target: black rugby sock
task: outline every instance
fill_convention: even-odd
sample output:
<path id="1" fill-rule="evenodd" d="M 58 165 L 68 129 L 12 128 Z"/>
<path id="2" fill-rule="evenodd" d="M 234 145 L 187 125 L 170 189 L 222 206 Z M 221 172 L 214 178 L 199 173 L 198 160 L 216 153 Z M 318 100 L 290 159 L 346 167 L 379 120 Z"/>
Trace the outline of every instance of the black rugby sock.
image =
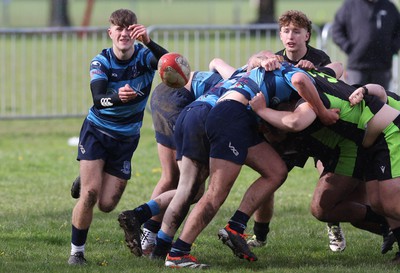
<path id="1" fill-rule="evenodd" d="M 267 236 L 270 230 L 269 227 L 270 222 L 265 223 L 259 222 L 254 221 L 254 228 L 253 226 L 254 233 L 256 236 L 256 238 L 257 240 L 265 242 L 267 240 Z"/>

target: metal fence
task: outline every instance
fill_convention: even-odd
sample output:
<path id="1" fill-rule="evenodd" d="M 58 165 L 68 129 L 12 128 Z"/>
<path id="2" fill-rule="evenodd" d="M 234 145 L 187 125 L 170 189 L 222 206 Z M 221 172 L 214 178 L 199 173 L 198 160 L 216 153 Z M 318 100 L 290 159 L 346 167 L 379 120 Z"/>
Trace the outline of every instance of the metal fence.
<path id="1" fill-rule="evenodd" d="M 112 46 L 105 28 L 87 28 L 77 27 L 71 28 L 11 29 L 0 29 L 0 57 L 2 61 L 0 65 L 0 119 L 69 117 L 82 116 L 86 115 L 92 101 L 89 85 L 89 64 L 92 58 L 104 48 Z M 207 70 L 209 61 L 216 56 L 222 58 L 232 65 L 238 67 L 246 63 L 249 56 L 256 52 L 266 49 L 276 51 L 282 48 L 277 24 L 262 24 L 258 25 L 200 25 L 178 26 L 174 25 L 152 26 L 148 27 L 148 31 L 152 39 L 172 52 L 179 52 L 187 57 L 191 65 L 192 70 Z M 344 56 L 329 41 L 329 36 L 323 37 L 321 30 L 316 26 L 313 31 L 311 44 L 318 48 L 324 48 L 330 56 L 332 60 L 345 61 Z M 154 88 L 161 80 L 157 74 L 153 83 Z"/>

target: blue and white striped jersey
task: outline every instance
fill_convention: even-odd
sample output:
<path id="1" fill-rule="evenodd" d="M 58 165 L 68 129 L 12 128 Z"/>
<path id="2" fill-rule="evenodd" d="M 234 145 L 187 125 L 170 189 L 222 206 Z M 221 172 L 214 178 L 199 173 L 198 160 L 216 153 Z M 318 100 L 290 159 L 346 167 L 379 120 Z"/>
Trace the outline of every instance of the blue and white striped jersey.
<path id="1" fill-rule="evenodd" d="M 121 61 L 116 58 L 111 48 L 105 49 L 92 60 L 90 66 L 90 71 L 91 83 L 101 80 L 108 82 L 107 89 L 107 94 L 118 93 L 119 88 L 127 84 L 131 86 L 133 90 L 137 92 L 137 97 L 130 101 L 121 105 L 102 109 L 99 109 L 94 106 L 90 108 L 87 119 L 100 129 L 105 131 L 112 135 L 121 136 L 132 136 L 139 135 L 143 120 L 144 112 L 151 89 L 152 82 L 156 71 L 150 66 L 150 61 L 153 57 L 153 53 L 141 44 L 134 44 L 135 51 L 131 59 L 126 61 Z"/>
<path id="2" fill-rule="evenodd" d="M 289 101 L 293 96 L 297 96 L 297 89 L 291 84 L 291 79 L 294 74 L 298 72 L 304 73 L 306 75 L 314 82 L 311 76 L 307 74 L 304 70 L 297 68 L 287 62 L 283 62 L 281 68 L 271 71 L 267 71 L 263 68 L 255 68 L 241 77 L 231 86 L 227 89 L 240 92 L 242 94 L 250 101 L 258 92 L 262 92 L 265 97 L 267 107 L 273 107 L 282 102 Z"/>

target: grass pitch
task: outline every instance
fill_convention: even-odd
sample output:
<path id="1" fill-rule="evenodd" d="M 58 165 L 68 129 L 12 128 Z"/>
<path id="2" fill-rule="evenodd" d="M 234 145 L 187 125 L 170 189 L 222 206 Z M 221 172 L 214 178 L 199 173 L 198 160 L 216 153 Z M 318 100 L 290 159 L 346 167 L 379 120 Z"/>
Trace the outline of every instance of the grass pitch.
<path id="1" fill-rule="evenodd" d="M 75 200 L 70 197 L 70 187 L 78 172 L 78 164 L 76 160 L 76 147 L 67 146 L 68 139 L 78 135 L 82 119 L 68 119 L 0 121 L 0 220 L 0 272 L 58 272 L 171 272 L 162 263 L 132 256 L 124 243 L 123 233 L 118 224 L 117 217 L 120 211 L 133 208 L 147 201 L 160 175 L 160 171 L 150 114 L 146 113 L 142 136 L 139 147 L 134 156 L 133 175 L 121 200 L 115 211 L 108 214 L 100 213 L 96 208 L 94 219 L 89 233 L 86 250 L 86 257 L 89 262 L 88 266 L 76 268 L 67 264 L 70 248 L 71 225 L 70 219 Z M 275 211 L 267 246 L 254 251 L 259 258 L 257 262 L 250 263 L 234 256 L 231 251 L 218 240 L 217 231 L 225 225 L 236 209 L 246 188 L 256 177 L 250 169 L 244 168 L 229 197 L 209 226 L 204 231 L 195 243 L 192 252 L 201 262 L 212 264 L 209 272 L 286 272 L 290 273 L 329 272 L 398 272 L 398 268 L 390 265 L 389 261 L 394 255 L 394 250 L 385 255 L 380 254 L 381 237 L 359 230 L 346 223 L 342 224 L 347 241 L 347 249 L 342 253 L 334 253 L 329 250 L 325 224 L 314 219 L 309 212 L 309 205 L 318 174 L 310 161 L 304 169 L 294 169 L 286 182 L 275 195 Z M 251 234 L 253 224 L 251 220 L 246 231 Z M 187 273 L 192 270 L 180 270 Z"/>

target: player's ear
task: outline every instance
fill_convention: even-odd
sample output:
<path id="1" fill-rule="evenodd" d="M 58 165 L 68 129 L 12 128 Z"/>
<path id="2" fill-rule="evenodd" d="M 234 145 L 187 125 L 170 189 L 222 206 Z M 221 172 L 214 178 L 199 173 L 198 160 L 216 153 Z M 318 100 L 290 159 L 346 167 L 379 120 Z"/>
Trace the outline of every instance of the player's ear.
<path id="1" fill-rule="evenodd" d="M 308 32 L 306 34 L 306 41 L 309 41 L 310 39 L 311 34 L 312 33 Z"/>

